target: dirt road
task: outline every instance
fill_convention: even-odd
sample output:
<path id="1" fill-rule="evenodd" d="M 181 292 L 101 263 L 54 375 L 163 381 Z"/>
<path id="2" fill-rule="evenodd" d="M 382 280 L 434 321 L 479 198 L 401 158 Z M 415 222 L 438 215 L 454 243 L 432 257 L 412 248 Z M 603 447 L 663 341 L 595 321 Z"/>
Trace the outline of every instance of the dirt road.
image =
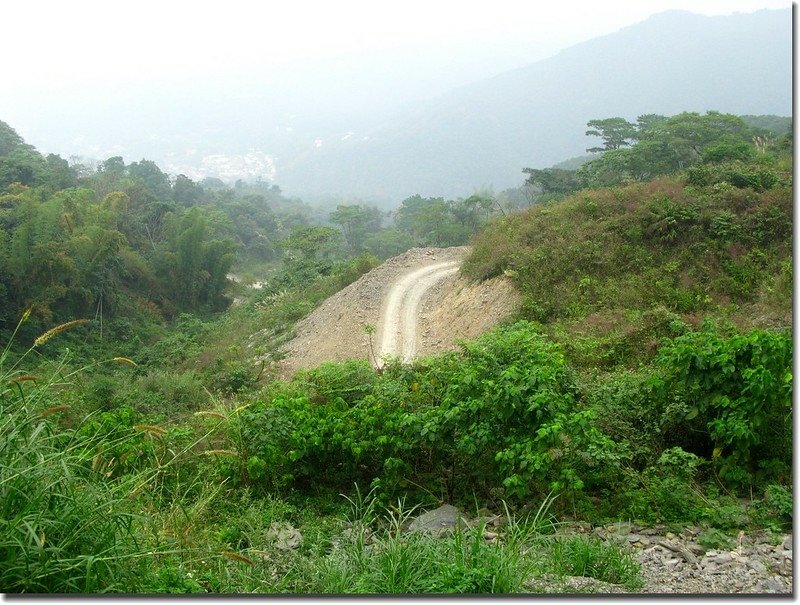
<path id="1" fill-rule="evenodd" d="M 410 362 L 416 354 L 418 334 L 418 320 L 422 299 L 430 289 L 445 278 L 456 273 L 460 265 L 459 261 L 449 261 L 418 269 L 405 274 L 393 285 L 387 296 L 378 331 L 378 336 L 380 344 L 378 358 L 382 359 L 386 356 L 400 357 L 403 362 Z"/>
<path id="2" fill-rule="evenodd" d="M 370 360 L 375 365 L 382 365 L 382 356 L 399 357 L 407 363 L 417 356 L 432 354 L 453 348 L 457 339 L 475 337 L 509 315 L 516 307 L 518 296 L 508 280 L 499 277 L 476 285 L 458 274 L 458 268 L 468 252 L 466 247 L 449 248 L 415 248 L 385 262 L 325 301 L 308 316 L 297 324 L 295 337 L 284 346 L 285 357 L 275 369 L 283 376 L 293 375 L 296 370 L 317 367 L 321 362 L 354 359 Z M 376 327 L 373 335 L 368 334 L 366 326 Z M 257 344 L 257 334 L 251 338 L 253 347 Z"/>

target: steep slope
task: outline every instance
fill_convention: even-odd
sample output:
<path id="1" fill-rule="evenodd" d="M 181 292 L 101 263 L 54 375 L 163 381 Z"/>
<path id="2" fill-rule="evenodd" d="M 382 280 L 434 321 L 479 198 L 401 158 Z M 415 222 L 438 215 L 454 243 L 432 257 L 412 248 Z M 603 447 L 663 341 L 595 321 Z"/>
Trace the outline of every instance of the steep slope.
<path id="1" fill-rule="evenodd" d="M 666 12 L 612 34 L 571 47 L 550 58 L 459 89 L 410 110 L 369 134 L 369 138 L 333 141 L 289 167 L 278 165 L 278 181 L 286 188 L 304 194 L 337 193 L 398 199 L 412 194 L 456 196 L 469 194 L 474 187 L 485 185 L 501 188 L 520 184 L 522 167 L 543 167 L 583 152 L 590 144 L 584 134 L 587 120 L 618 115 L 630 119 L 644 113 L 674 114 L 679 112 L 716 110 L 738 114 L 767 114 L 792 115 L 791 10 L 765 10 L 754 13 L 711 18 L 680 11 Z"/>
<path id="2" fill-rule="evenodd" d="M 435 290 L 441 282 L 458 271 L 459 261 L 453 260 L 422 267 L 404 274 L 394 282 L 385 300 L 380 320 L 378 357 L 397 356 L 407 363 L 414 359 L 417 349 L 418 319 L 422 300 L 431 290 Z"/>
<path id="3" fill-rule="evenodd" d="M 475 239 L 470 256 L 464 261 L 461 271 L 475 279 L 509 274 L 523 297 L 521 317 L 542 323 L 555 340 L 565 343 L 572 365 L 590 370 L 622 364 L 637 365 L 658 350 L 660 338 L 678 335 L 689 326 L 697 327 L 710 316 L 741 329 L 779 329 L 792 325 L 792 178 L 790 158 L 785 158 L 764 171 L 776 177 L 772 185 L 753 187 L 741 180 L 739 188 L 724 182 L 691 185 L 683 174 L 607 189 L 585 190 L 554 204 L 539 204 L 494 223 Z M 749 170 L 743 163 L 731 163 L 726 171 L 732 181 Z"/>
<path id="4" fill-rule="evenodd" d="M 510 315 L 516 308 L 518 297 L 510 281 L 502 277 L 475 284 L 458 274 L 458 268 L 470 249 L 466 247 L 450 248 L 415 248 L 387 261 L 328 299 L 296 326 L 296 337 L 285 346 L 286 357 L 281 363 L 280 372 L 287 376 L 298 369 L 314 367 L 325 361 L 372 358 L 373 363 L 382 364 L 381 358 L 387 355 L 410 361 L 415 357 L 435 353 L 452 348 L 458 339 L 476 337 Z M 373 355 L 365 325 L 377 328 L 371 338 Z"/>

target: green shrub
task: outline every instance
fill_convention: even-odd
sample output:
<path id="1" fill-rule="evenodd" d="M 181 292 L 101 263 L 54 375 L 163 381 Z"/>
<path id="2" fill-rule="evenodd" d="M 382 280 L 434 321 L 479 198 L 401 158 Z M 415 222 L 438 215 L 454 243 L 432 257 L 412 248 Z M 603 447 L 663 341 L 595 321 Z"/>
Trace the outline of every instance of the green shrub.
<path id="1" fill-rule="evenodd" d="M 727 142 L 723 142 L 708 146 L 704 149 L 702 154 L 703 162 L 710 163 L 719 163 L 737 160 L 744 161 L 752 160 L 755 155 L 754 147 L 748 143 L 744 142 L 731 143 Z"/>
<path id="2" fill-rule="evenodd" d="M 174 415 L 198 410 L 206 406 L 209 400 L 209 396 L 199 376 L 193 371 L 174 371 L 152 370 L 137 381 L 137 388 L 145 397 L 141 406 L 146 413 L 165 413 L 169 415 Z"/>
<path id="3" fill-rule="evenodd" d="M 377 375 L 375 371 L 366 360 L 352 360 L 338 363 L 324 363 L 313 369 L 298 372 L 295 379 L 311 400 L 318 404 L 323 403 L 331 404 L 340 401 L 349 407 L 366 396 L 372 389 L 377 380 Z"/>
<path id="4" fill-rule="evenodd" d="M 259 375 L 259 369 L 251 364 L 239 361 L 231 361 L 223 362 L 218 358 L 219 363 L 212 376 L 210 382 L 211 389 L 216 392 L 226 395 L 240 394 L 256 386 Z"/>
<path id="5" fill-rule="evenodd" d="M 687 171 L 687 184 L 698 186 L 709 186 L 727 182 L 738 188 L 748 188 L 760 191 L 771 189 L 780 183 L 779 175 L 770 167 L 752 164 L 746 164 L 740 160 L 717 165 L 703 164 L 690 167 Z"/>
<path id="6" fill-rule="evenodd" d="M 700 216 L 699 206 L 696 202 L 685 203 L 681 200 L 676 200 L 668 196 L 660 196 L 651 200 L 648 204 L 649 215 L 644 218 L 643 228 L 646 234 L 656 238 L 665 243 L 677 243 L 685 240 L 690 229 L 697 224 Z"/>
<path id="7" fill-rule="evenodd" d="M 202 350 L 201 340 L 208 334 L 211 325 L 188 313 L 184 313 L 179 315 L 172 330 L 154 343 L 142 348 L 137 354 L 137 362 L 143 367 L 162 369 L 166 367 L 174 367 L 180 363 L 199 354 Z"/>
<path id="8" fill-rule="evenodd" d="M 205 589 L 193 577 L 192 572 L 187 571 L 181 566 L 179 562 L 172 561 L 168 561 L 154 569 L 153 576 L 149 579 L 149 583 L 143 587 L 143 592 L 148 593 L 186 594 L 201 593 L 206 593 Z"/>
<path id="9" fill-rule="evenodd" d="M 777 204 L 761 205 L 745 216 L 743 220 L 745 233 L 756 242 L 761 245 L 785 241 L 791 235 L 792 229 L 791 206 L 782 206 Z"/>
<path id="10" fill-rule="evenodd" d="M 773 483 L 766 486 L 763 497 L 752 504 L 748 512 L 752 520 L 759 525 L 769 527 L 776 531 L 784 531 L 791 529 L 793 520 L 793 495 L 790 487 Z"/>
<path id="11" fill-rule="evenodd" d="M 610 471 L 624 453 L 595 428 L 592 411 L 576 409 L 576 388 L 559 347 L 542 336 L 532 324 L 523 322 L 488 333 L 472 343 L 464 343 L 462 351 L 445 354 L 410 369 L 388 368 L 378 377 L 365 362 L 327 365 L 301 376 L 299 384 L 307 390 L 250 406 L 240 417 L 240 429 L 249 472 L 275 487 L 309 483 L 345 486 L 355 482 L 367 484 L 378 478 L 389 492 L 412 484 L 421 485 L 430 492 L 465 497 L 472 491 L 485 492 L 502 484 L 509 498 L 563 489 L 580 490 L 586 480 Z"/>
<path id="12" fill-rule="evenodd" d="M 708 550 L 731 550 L 735 547 L 734 540 L 729 536 L 718 529 L 710 528 L 703 531 L 696 539 L 697 543 L 702 547 Z"/>
<path id="13" fill-rule="evenodd" d="M 789 333 L 754 330 L 747 334 L 738 334 L 725 338 L 712 331 L 692 332 L 668 342 L 659 353 L 657 364 L 667 372 L 666 380 L 655 387 L 663 398 L 675 398 L 684 404 L 686 412 L 682 423 L 698 437 L 689 447 L 713 460 L 721 478 L 733 486 L 745 487 L 756 481 L 788 477 L 791 468 L 792 444 L 792 341 Z"/>

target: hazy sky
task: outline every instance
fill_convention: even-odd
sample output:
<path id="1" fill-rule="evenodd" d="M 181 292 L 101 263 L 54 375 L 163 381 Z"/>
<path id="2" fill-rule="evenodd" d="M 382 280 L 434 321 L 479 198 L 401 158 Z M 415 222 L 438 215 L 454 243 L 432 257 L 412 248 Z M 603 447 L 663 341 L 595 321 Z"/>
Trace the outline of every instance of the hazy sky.
<path id="1" fill-rule="evenodd" d="M 610 32 L 667 9 L 682 9 L 709 15 L 792 6 L 787 0 L 608 0 L 545 2 L 511 0 L 473 1 L 406 0 L 391 2 L 372 0 L 313 0 L 196 2 L 139 0 L 134 2 L 17 0 L 3 3 L 3 30 L 0 40 L 0 55 L 3 59 L 2 89 L 36 86 L 55 87 L 109 79 L 114 73 L 151 79 L 174 79 L 176 72 L 192 74 L 248 66 L 277 66 L 335 56 L 362 56 L 371 52 L 422 52 L 434 48 L 501 57 L 510 64 L 517 60 L 520 64 L 539 59 L 573 43 Z"/>
<path id="2" fill-rule="evenodd" d="M 213 120 L 235 136 L 236 119 L 242 133 L 256 120 L 272 120 L 275 127 L 312 137 L 347 128 L 360 119 L 362 129 L 403 105 L 552 55 L 570 45 L 618 30 L 664 10 L 679 9 L 710 15 L 790 7 L 788 0 L 591 0 L 545 2 L 512 0 L 323 0 L 223 0 L 211 3 L 168 0 L 124 2 L 116 0 L 6 0 L 2 5 L 0 117 L 43 152 L 107 155 L 113 153 L 158 155 L 145 140 L 167 133 L 196 130 L 197 120 Z"/>

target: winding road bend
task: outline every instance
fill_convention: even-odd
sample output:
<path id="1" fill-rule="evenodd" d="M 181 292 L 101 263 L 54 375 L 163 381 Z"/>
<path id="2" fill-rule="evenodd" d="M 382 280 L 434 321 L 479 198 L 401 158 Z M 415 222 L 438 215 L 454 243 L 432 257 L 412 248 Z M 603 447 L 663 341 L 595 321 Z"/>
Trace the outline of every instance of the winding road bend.
<path id="1" fill-rule="evenodd" d="M 448 261 L 420 268 L 404 275 L 393 284 L 384 302 L 379 326 L 378 337 L 379 346 L 378 355 L 380 360 L 387 355 L 400 358 L 405 363 L 410 362 L 416 354 L 417 344 L 418 320 L 421 303 L 427 291 L 439 282 L 458 271 L 461 261 Z"/>

